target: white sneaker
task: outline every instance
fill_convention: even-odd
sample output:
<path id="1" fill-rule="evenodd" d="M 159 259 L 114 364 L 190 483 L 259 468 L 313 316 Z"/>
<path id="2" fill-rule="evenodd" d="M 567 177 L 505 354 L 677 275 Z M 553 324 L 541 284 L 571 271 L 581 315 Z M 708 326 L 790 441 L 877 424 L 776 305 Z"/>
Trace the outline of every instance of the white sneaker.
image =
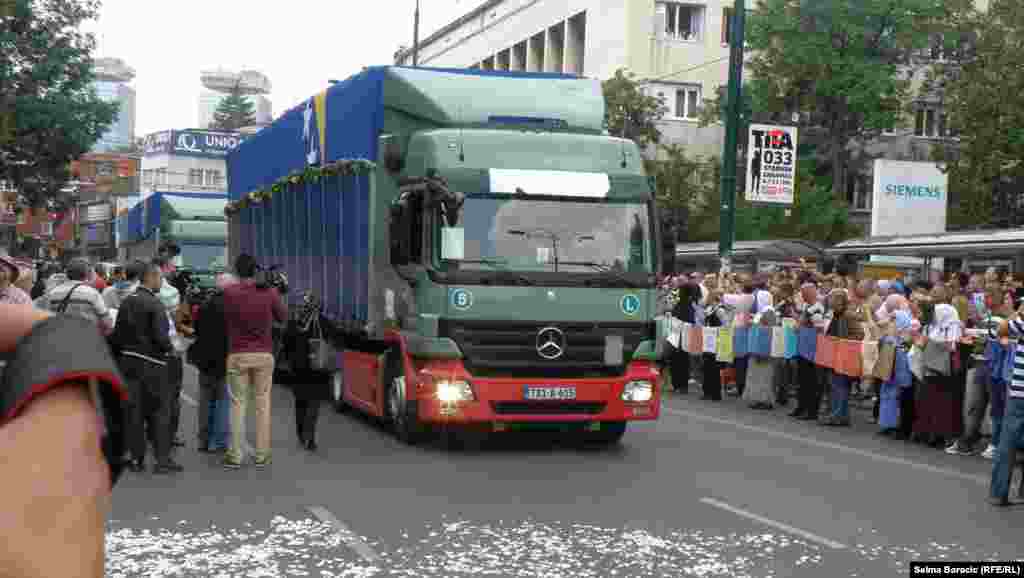
<path id="1" fill-rule="evenodd" d="M 990 443 L 985 450 L 979 455 L 984 458 L 990 460 L 994 459 L 994 453 L 996 448 Z"/>

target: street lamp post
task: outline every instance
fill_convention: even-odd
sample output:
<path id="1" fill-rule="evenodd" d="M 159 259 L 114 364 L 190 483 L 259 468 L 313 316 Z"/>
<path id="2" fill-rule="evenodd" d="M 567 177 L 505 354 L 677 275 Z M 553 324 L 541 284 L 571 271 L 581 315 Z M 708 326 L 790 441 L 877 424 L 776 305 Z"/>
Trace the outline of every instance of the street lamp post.
<path id="1" fill-rule="evenodd" d="M 735 0 L 733 15 L 733 35 L 731 42 L 725 139 L 721 180 L 721 214 L 719 247 L 722 273 L 731 272 L 735 227 L 736 196 L 737 184 L 737 149 L 739 136 L 742 87 L 742 75 L 744 48 L 745 0 Z"/>
<path id="2" fill-rule="evenodd" d="M 412 67 L 418 67 L 418 52 L 419 38 L 420 4 L 419 0 L 416 0 L 414 16 L 414 35 L 412 51 Z"/>

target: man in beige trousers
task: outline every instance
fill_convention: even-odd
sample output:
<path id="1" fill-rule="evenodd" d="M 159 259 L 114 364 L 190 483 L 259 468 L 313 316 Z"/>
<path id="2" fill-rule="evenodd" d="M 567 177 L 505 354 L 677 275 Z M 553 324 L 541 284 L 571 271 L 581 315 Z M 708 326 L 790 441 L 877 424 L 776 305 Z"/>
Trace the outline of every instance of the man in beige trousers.
<path id="1" fill-rule="evenodd" d="M 246 406 L 251 394 L 256 416 L 256 442 L 254 464 L 259 468 L 270 464 L 271 415 L 270 398 L 274 368 L 272 328 L 274 321 L 284 322 L 288 315 L 278 290 L 258 283 L 254 279 L 258 269 L 255 259 L 247 254 L 241 254 L 236 260 L 234 269 L 239 282 L 224 288 L 224 315 L 229 341 L 229 354 L 227 358 L 227 380 L 231 402 L 231 442 L 224 459 L 225 469 L 237 469 L 242 466 L 243 456 L 242 446 L 245 440 Z"/>

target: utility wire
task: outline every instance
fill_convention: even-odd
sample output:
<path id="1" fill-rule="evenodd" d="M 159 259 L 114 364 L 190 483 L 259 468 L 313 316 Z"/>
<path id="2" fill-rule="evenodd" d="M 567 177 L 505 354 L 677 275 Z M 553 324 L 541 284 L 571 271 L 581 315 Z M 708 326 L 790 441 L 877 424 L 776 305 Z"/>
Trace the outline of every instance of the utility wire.
<path id="1" fill-rule="evenodd" d="M 655 77 L 645 79 L 640 82 L 642 84 L 656 81 L 693 71 L 710 65 L 729 60 L 729 55 L 723 57 L 711 60 L 686 68 L 677 70 L 670 73 Z"/>

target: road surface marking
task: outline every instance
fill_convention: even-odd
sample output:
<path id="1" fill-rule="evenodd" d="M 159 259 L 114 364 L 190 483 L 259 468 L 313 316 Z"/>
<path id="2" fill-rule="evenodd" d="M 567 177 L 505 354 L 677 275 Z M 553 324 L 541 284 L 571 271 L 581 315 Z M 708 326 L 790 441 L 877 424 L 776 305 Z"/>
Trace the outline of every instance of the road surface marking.
<path id="1" fill-rule="evenodd" d="M 362 558 L 369 563 L 376 564 L 380 563 L 380 558 L 369 545 L 338 519 L 328 510 L 321 506 L 312 506 L 307 509 L 321 521 L 334 527 L 343 541 Z"/>
<path id="2" fill-rule="evenodd" d="M 745 424 L 730 420 L 713 417 L 693 412 L 664 407 L 661 410 L 672 415 L 731 426 L 743 430 L 827 449 L 839 451 L 882 462 L 910 467 L 926 472 L 960 479 L 982 485 L 988 485 L 990 481 L 989 477 L 966 473 L 950 468 L 943 468 L 888 455 L 873 452 L 835 443 L 823 441 L 766 428 Z"/>
<path id="3" fill-rule="evenodd" d="M 715 499 L 704 497 L 699 502 L 728 511 L 740 516 L 756 521 L 760 523 L 803 538 L 833 549 L 847 549 L 847 546 L 843 544 L 818 535 L 753 513 L 730 505 Z"/>
<path id="4" fill-rule="evenodd" d="M 186 393 L 182 392 L 181 395 L 181 399 L 187 403 L 195 407 L 199 405 L 197 401 Z M 243 442 L 243 449 L 246 455 L 255 455 L 254 450 L 247 440 Z"/>

